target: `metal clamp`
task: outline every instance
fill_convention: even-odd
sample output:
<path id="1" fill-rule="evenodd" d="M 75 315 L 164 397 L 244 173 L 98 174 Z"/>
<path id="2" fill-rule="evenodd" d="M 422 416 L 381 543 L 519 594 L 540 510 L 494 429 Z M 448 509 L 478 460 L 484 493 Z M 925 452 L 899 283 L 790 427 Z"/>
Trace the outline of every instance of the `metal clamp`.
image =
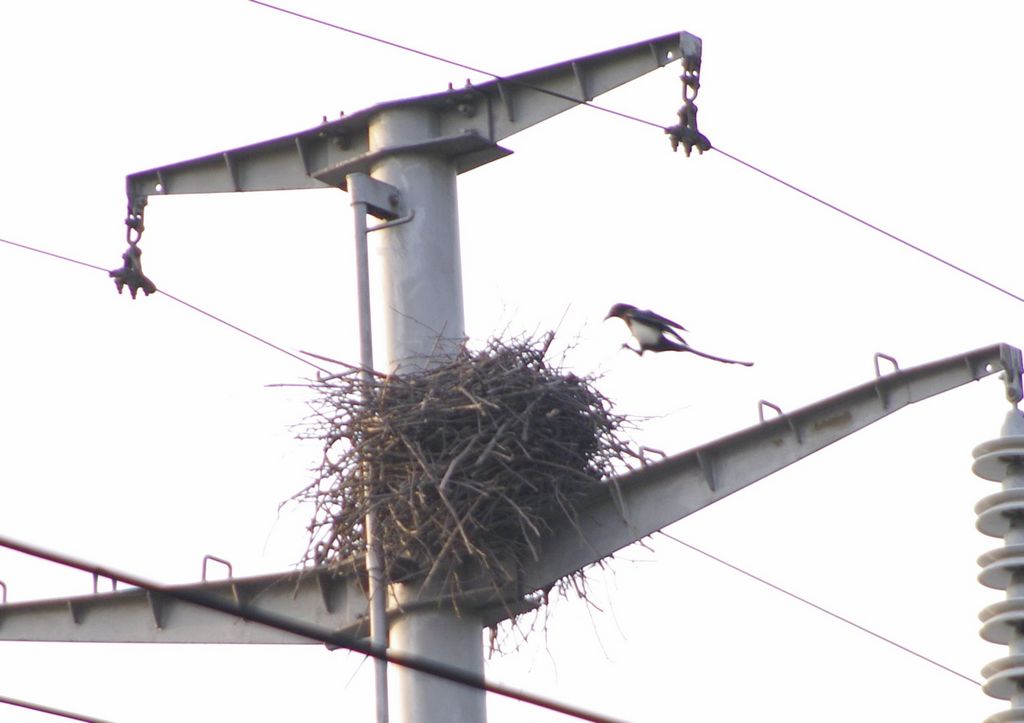
<path id="1" fill-rule="evenodd" d="M 130 196 L 128 204 L 128 214 L 125 221 L 127 242 L 130 244 L 138 243 L 144 230 L 144 210 L 149 198 L 145 196 Z M 132 235 L 134 231 L 135 236 Z"/>
<path id="2" fill-rule="evenodd" d="M 136 297 L 140 287 L 147 296 L 157 291 L 155 284 L 142 272 L 141 259 L 142 251 L 138 247 L 144 228 L 144 209 L 149 199 L 145 196 L 135 196 L 129 195 L 128 214 L 125 221 L 126 227 L 126 239 L 129 247 L 122 255 L 123 264 L 121 268 L 110 271 L 109 276 L 113 278 L 119 294 L 123 292 L 124 286 L 128 287 L 133 301 Z"/>
<path id="3" fill-rule="evenodd" d="M 1022 386 L 1022 371 L 1024 371 L 1024 362 L 1022 362 L 1022 353 L 1020 349 L 1005 344 L 1000 347 L 1000 355 L 1004 370 L 1001 377 L 1005 384 L 1007 400 L 1016 407 L 1024 398 L 1024 386 Z"/>
<path id="4" fill-rule="evenodd" d="M 694 146 L 700 154 L 711 148 L 711 142 L 698 130 L 697 119 L 697 107 L 695 102 L 700 86 L 700 74 L 702 55 L 702 42 L 700 38 L 685 31 L 680 37 L 683 71 L 681 78 L 683 85 L 683 104 L 678 112 L 679 123 L 665 129 L 665 133 L 670 135 L 670 141 L 674 152 L 678 150 L 679 144 L 683 145 L 685 154 L 689 157 Z"/>

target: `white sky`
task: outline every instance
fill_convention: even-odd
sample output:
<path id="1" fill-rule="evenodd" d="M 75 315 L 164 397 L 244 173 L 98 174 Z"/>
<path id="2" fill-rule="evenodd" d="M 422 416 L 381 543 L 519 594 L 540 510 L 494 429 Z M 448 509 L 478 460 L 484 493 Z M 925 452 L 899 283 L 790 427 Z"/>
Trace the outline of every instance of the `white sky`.
<path id="1" fill-rule="evenodd" d="M 459 178 L 465 303 L 470 336 L 559 328 L 573 370 L 604 375 L 600 385 L 622 412 L 647 417 L 636 439 L 676 453 L 755 422 L 759 398 L 791 409 L 869 380 L 875 351 L 893 355 L 906 367 L 1002 341 L 1017 345 L 1021 305 L 714 153 L 686 159 L 657 130 L 582 108 L 504 141 L 516 154 Z M 719 146 L 1021 294 L 1019 35 L 1024 9 L 1016 2 L 959 3 L 633 2 L 606 11 L 584 2 L 518 2 L 505 13 L 469 2 L 337 3 L 294 0 L 288 7 L 499 73 L 516 72 L 684 29 L 705 41 L 699 127 Z M 0 530 L 9 535 L 166 582 L 197 580 L 206 552 L 231 559 L 239 576 L 289 569 L 303 553 L 308 512 L 277 505 L 306 484 L 317 450 L 294 442 L 292 426 L 304 417 L 303 394 L 265 386 L 305 378 L 311 370 L 159 295 L 133 302 L 97 272 L 0 245 L 2 375 Z M 440 91 L 467 73 L 243 2 L 184 2 L 20 3 L 0 10 L 0 211 L 0 237 L 114 268 L 124 247 L 124 175 L 286 134 L 385 100 Z M 594 581 L 599 612 L 573 600 L 555 604 L 547 633 L 487 667 L 496 680 L 631 721 L 978 720 L 1005 707 L 968 683 L 658 537 L 647 549 L 627 549 Z M 974 530 L 973 504 L 997 487 L 970 474 L 971 448 L 997 434 L 1007 407 L 999 380 L 990 379 L 910 408 L 671 527 L 672 533 L 973 677 L 1006 650 L 979 640 L 976 613 L 1003 595 L 976 583 L 976 555 L 999 544 Z M 145 270 L 160 287 L 277 343 L 351 360 L 358 359 L 349 198 L 327 191 L 155 199 L 146 211 Z M 2 643 L 0 693 L 120 721 L 237 720 L 372 720 L 371 667 L 354 655 L 311 647 L 117 646 Z M 637 356 L 619 350 L 626 329 L 600 320 L 618 300 L 649 307 L 685 323 L 697 348 L 756 361 L 752 369 L 719 365 L 687 355 Z M 91 576 L 0 552 L 0 574 L 12 601 L 86 593 Z M 674 66 L 598 99 L 602 105 L 670 125 L 681 100 Z M 491 697 L 491 722 L 566 719 Z M 37 721 L 47 717 L 4 708 L 0 720 Z"/>

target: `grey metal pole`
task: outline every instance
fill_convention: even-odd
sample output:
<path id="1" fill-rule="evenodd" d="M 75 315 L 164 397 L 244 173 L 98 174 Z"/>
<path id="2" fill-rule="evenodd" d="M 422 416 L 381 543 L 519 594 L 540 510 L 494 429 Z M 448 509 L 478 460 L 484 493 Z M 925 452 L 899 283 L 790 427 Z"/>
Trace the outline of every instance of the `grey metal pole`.
<path id="1" fill-rule="evenodd" d="M 425 367 L 430 357 L 443 358 L 455 352 L 465 338 L 455 168 L 453 160 L 442 155 L 416 149 L 417 145 L 431 141 L 430 130 L 436 119 L 429 109 L 411 106 L 388 109 L 378 114 L 370 123 L 368 131 L 371 152 L 404 149 L 393 153 L 385 153 L 372 169 L 372 177 L 399 188 L 407 208 L 415 210 L 415 218 L 408 223 L 382 230 L 383 288 L 387 340 L 388 370 L 394 372 Z"/>
<path id="2" fill-rule="evenodd" d="M 364 382 L 369 382 L 373 368 L 373 357 L 367 238 L 367 204 L 354 197 L 352 204 L 354 214 L 358 304 L 360 339 L 360 360 Z M 387 588 L 384 578 L 382 559 L 377 531 L 376 513 L 370 507 L 365 517 L 366 561 L 368 579 L 371 641 L 374 646 L 382 651 L 388 647 Z M 388 675 L 387 661 L 379 658 L 374 661 L 376 706 L 376 723 L 385 723 L 389 722 Z"/>
<path id="3" fill-rule="evenodd" d="M 465 338 L 457 207 L 456 170 L 453 160 L 429 149 L 435 116 L 429 109 L 413 106 L 384 109 L 371 120 L 368 131 L 370 153 L 381 153 L 371 169 L 372 176 L 399 189 L 405 208 L 414 214 L 410 222 L 381 229 L 381 237 L 388 371 L 401 373 L 429 367 L 432 359 L 444 359 L 457 351 Z M 450 605 L 413 605 L 434 597 L 415 585 L 395 585 L 393 591 L 401 612 L 390 627 L 394 649 L 427 657 L 483 676 L 482 620 L 468 613 L 457 614 Z M 486 719 L 485 692 L 437 680 L 416 672 L 392 669 L 398 692 L 396 703 L 401 723 L 483 723 Z"/>
<path id="4" fill-rule="evenodd" d="M 392 630 L 393 645 L 398 650 L 435 659 L 483 678 L 484 666 L 481 619 L 467 609 L 458 614 L 448 605 L 418 610 L 402 615 L 394 622 Z M 484 723 L 486 719 L 486 699 L 484 691 L 452 683 L 430 675 L 394 667 L 399 715 L 402 723 Z M 396 595 L 400 606 L 407 603 L 410 608 L 424 595 L 417 585 L 397 585 Z"/>

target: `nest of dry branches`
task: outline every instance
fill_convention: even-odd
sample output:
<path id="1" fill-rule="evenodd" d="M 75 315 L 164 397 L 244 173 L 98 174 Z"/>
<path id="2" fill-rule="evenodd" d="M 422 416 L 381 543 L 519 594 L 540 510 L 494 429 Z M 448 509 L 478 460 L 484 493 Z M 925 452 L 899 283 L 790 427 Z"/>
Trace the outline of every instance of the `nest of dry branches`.
<path id="1" fill-rule="evenodd" d="M 366 551 L 365 520 L 370 508 L 375 512 L 386 580 L 441 583 L 454 597 L 461 589 L 462 575 L 483 573 L 498 591 L 514 581 L 519 566 L 538 556 L 538 541 L 554 525 L 573 521 L 580 504 L 597 491 L 607 492 L 606 480 L 637 456 L 619 435 L 626 419 L 611 412 L 611 403 L 595 389 L 591 379 L 564 372 L 546 358 L 553 334 L 541 340 L 491 341 L 482 351 L 463 350 L 458 356 L 420 372 L 398 376 L 366 375 L 355 369 L 312 382 L 314 413 L 302 435 L 323 442 L 323 456 L 315 481 L 295 498 L 315 504 L 307 561 L 341 565 Z"/>

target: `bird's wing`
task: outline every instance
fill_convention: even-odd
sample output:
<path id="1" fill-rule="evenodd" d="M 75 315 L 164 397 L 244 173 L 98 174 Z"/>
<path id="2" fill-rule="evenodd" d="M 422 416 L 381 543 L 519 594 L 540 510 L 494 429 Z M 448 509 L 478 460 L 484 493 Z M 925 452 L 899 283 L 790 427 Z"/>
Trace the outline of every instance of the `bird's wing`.
<path id="1" fill-rule="evenodd" d="M 686 328 L 677 322 L 662 316 L 650 310 L 638 310 L 634 313 L 638 320 L 644 321 L 661 326 L 667 329 L 671 327 L 684 331 L 688 331 Z"/>

